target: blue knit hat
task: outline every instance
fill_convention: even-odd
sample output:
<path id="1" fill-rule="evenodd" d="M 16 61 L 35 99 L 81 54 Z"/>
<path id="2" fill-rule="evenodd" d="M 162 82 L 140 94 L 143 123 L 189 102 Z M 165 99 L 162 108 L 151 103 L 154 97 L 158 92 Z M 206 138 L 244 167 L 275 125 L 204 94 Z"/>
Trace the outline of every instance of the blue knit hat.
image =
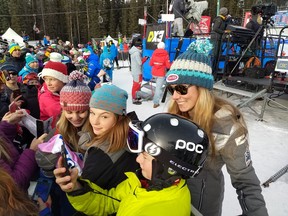
<path id="1" fill-rule="evenodd" d="M 112 84 L 104 84 L 99 88 L 95 89 L 93 94 L 90 100 L 89 106 L 92 108 L 102 109 L 119 115 L 126 115 L 127 103 L 128 95 L 126 91 Z"/>
<path id="2" fill-rule="evenodd" d="M 26 62 L 29 67 L 30 63 L 34 62 L 38 62 L 37 58 L 33 55 L 29 53 L 27 53 L 25 59 Z"/>
<path id="3" fill-rule="evenodd" d="M 185 52 L 178 56 L 176 60 L 173 62 L 169 71 L 166 75 L 166 81 L 168 85 L 175 84 L 189 84 L 198 86 L 206 88 L 212 91 L 213 87 L 214 78 L 212 74 L 211 59 L 209 54 L 212 48 L 212 45 L 208 39 L 202 40 L 203 39 L 198 39 L 191 43 Z"/>
<path id="4" fill-rule="evenodd" d="M 21 49 L 19 45 L 20 44 L 15 43 L 11 43 L 9 46 L 9 53 L 11 54 L 16 50 L 20 50 Z"/>

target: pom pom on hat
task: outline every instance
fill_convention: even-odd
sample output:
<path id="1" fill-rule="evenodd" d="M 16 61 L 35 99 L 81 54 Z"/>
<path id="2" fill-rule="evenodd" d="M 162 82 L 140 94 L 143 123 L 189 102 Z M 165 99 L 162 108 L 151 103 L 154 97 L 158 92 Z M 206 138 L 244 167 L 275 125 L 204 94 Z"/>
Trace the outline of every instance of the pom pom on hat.
<path id="1" fill-rule="evenodd" d="M 72 111 L 85 111 L 89 109 L 89 102 L 92 94 L 90 89 L 86 83 L 84 82 L 87 78 L 87 76 L 80 72 L 76 70 L 69 75 L 69 83 L 68 83 L 61 89 L 60 94 L 60 104 L 63 110 Z"/>
<path id="2" fill-rule="evenodd" d="M 50 52 L 49 59 L 50 61 L 57 62 L 61 62 L 63 58 L 63 56 L 61 54 L 56 52 L 52 52 L 51 54 Z"/>
<path id="3" fill-rule="evenodd" d="M 64 83 L 68 83 L 68 77 L 67 66 L 64 64 L 60 62 L 54 62 L 50 60 L 45 65 L 41 73 L 39 74 L 42 79 L 45 76 L 50 76 L 55 78 L 63 82 Z"/>
<path id="4" fill-rule="evenodd" d="M 16 50 L 21 50 L 20 46 L 16 43 L 13 43 L 9 45 L 9 53 L 11 54 Z"/>
<path id="5" fill-rule="evenodd" d="M 126 91 L 112 84 L 104 84 L 99 88 L 95 89 L 95 90 L 90 100 L 90 105 L 89 103 L 90 108 L 95 108 L 104 110 L 120 115 L 126 115 L 127 103 L 128 95 Z"/>
<path id="6" fill-rule="evenodd" d="M 157 48 L 160 49 L 165 49 L 165 43 L 164 42 L 160 42 L 157 44 Z"/>
<path id="7" fill-rule="evenodd" d="M 173 84 L 189 84 L 198 86 L 212 90 L 213 88 L 214 78 L 212 74 L 212 68 L 211 63 L 210 52 L 212 48 L 212 45 L 208 39 L 203 40 L 199 39 L 191 43 L 185 52 L 178 56 L 176 60 L 172 64 L 170 69 L 166 75 L 166 81 L 168 85 Z"/>
<path id="8" fill-rule="evenodd" d="M 27 53 L 25 59 L 25 60 L 27 64 L 28 65 L 34 62 L 38 62 L 37 58 L 33 55 L 29 53 Z"/>

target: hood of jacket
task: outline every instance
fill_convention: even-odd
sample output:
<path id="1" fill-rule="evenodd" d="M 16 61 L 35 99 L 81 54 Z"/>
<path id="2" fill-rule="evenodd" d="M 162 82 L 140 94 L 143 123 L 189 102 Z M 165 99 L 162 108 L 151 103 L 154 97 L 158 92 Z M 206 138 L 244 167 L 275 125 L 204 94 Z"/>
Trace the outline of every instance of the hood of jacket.
<path id="1" fill-rule="evenodd" d="M 154 52 L 155 55 L 157 55 L 157 57 L 163 57 L 167 55 L 168 54 L 166 50 L 164 49 L 156 49 Z"/>
<path id="2" fill-rule="evenodd" d="M 142 51 L 137 48 L 138 47 L 133 46 L 129 51 L 130 56 L 131 55 L 137 52 L 141 53 Z"/>

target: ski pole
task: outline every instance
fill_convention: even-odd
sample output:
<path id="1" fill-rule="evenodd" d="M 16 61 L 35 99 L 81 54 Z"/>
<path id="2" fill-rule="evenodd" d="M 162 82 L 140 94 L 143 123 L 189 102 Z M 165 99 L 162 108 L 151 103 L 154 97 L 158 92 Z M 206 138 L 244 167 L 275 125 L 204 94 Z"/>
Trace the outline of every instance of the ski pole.
<path id="1" fill-rule="evenodd" d="M 262 186 L 267 187 L 269 187 L 269 184 L 273 182 L 274 182 L 288 171 L 288 163 L 286 166 L 281 169 L 272 176 L 266 181 L 262 184 Z"/>

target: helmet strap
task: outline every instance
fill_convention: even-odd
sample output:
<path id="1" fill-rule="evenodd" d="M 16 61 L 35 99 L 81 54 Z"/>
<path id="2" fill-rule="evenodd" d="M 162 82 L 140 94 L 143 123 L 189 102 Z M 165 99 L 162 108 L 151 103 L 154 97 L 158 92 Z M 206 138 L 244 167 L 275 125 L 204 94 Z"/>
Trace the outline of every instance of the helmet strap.
<path id="1" fill-rule="evenodd" d="M 151 191 L 154 190 L 158 191 L 163 189 L 169 187 L 174 184 L 177 179 L 182 178 L 178 175 L 172 175 L 168 173 L 168 167 L 164 165 L 158 161 L 154 159 L 153 161 L 152 159 L 152 173 L 151 180 L 149 184 L 149 187 L 147 187 L 147 191 Z"/>

